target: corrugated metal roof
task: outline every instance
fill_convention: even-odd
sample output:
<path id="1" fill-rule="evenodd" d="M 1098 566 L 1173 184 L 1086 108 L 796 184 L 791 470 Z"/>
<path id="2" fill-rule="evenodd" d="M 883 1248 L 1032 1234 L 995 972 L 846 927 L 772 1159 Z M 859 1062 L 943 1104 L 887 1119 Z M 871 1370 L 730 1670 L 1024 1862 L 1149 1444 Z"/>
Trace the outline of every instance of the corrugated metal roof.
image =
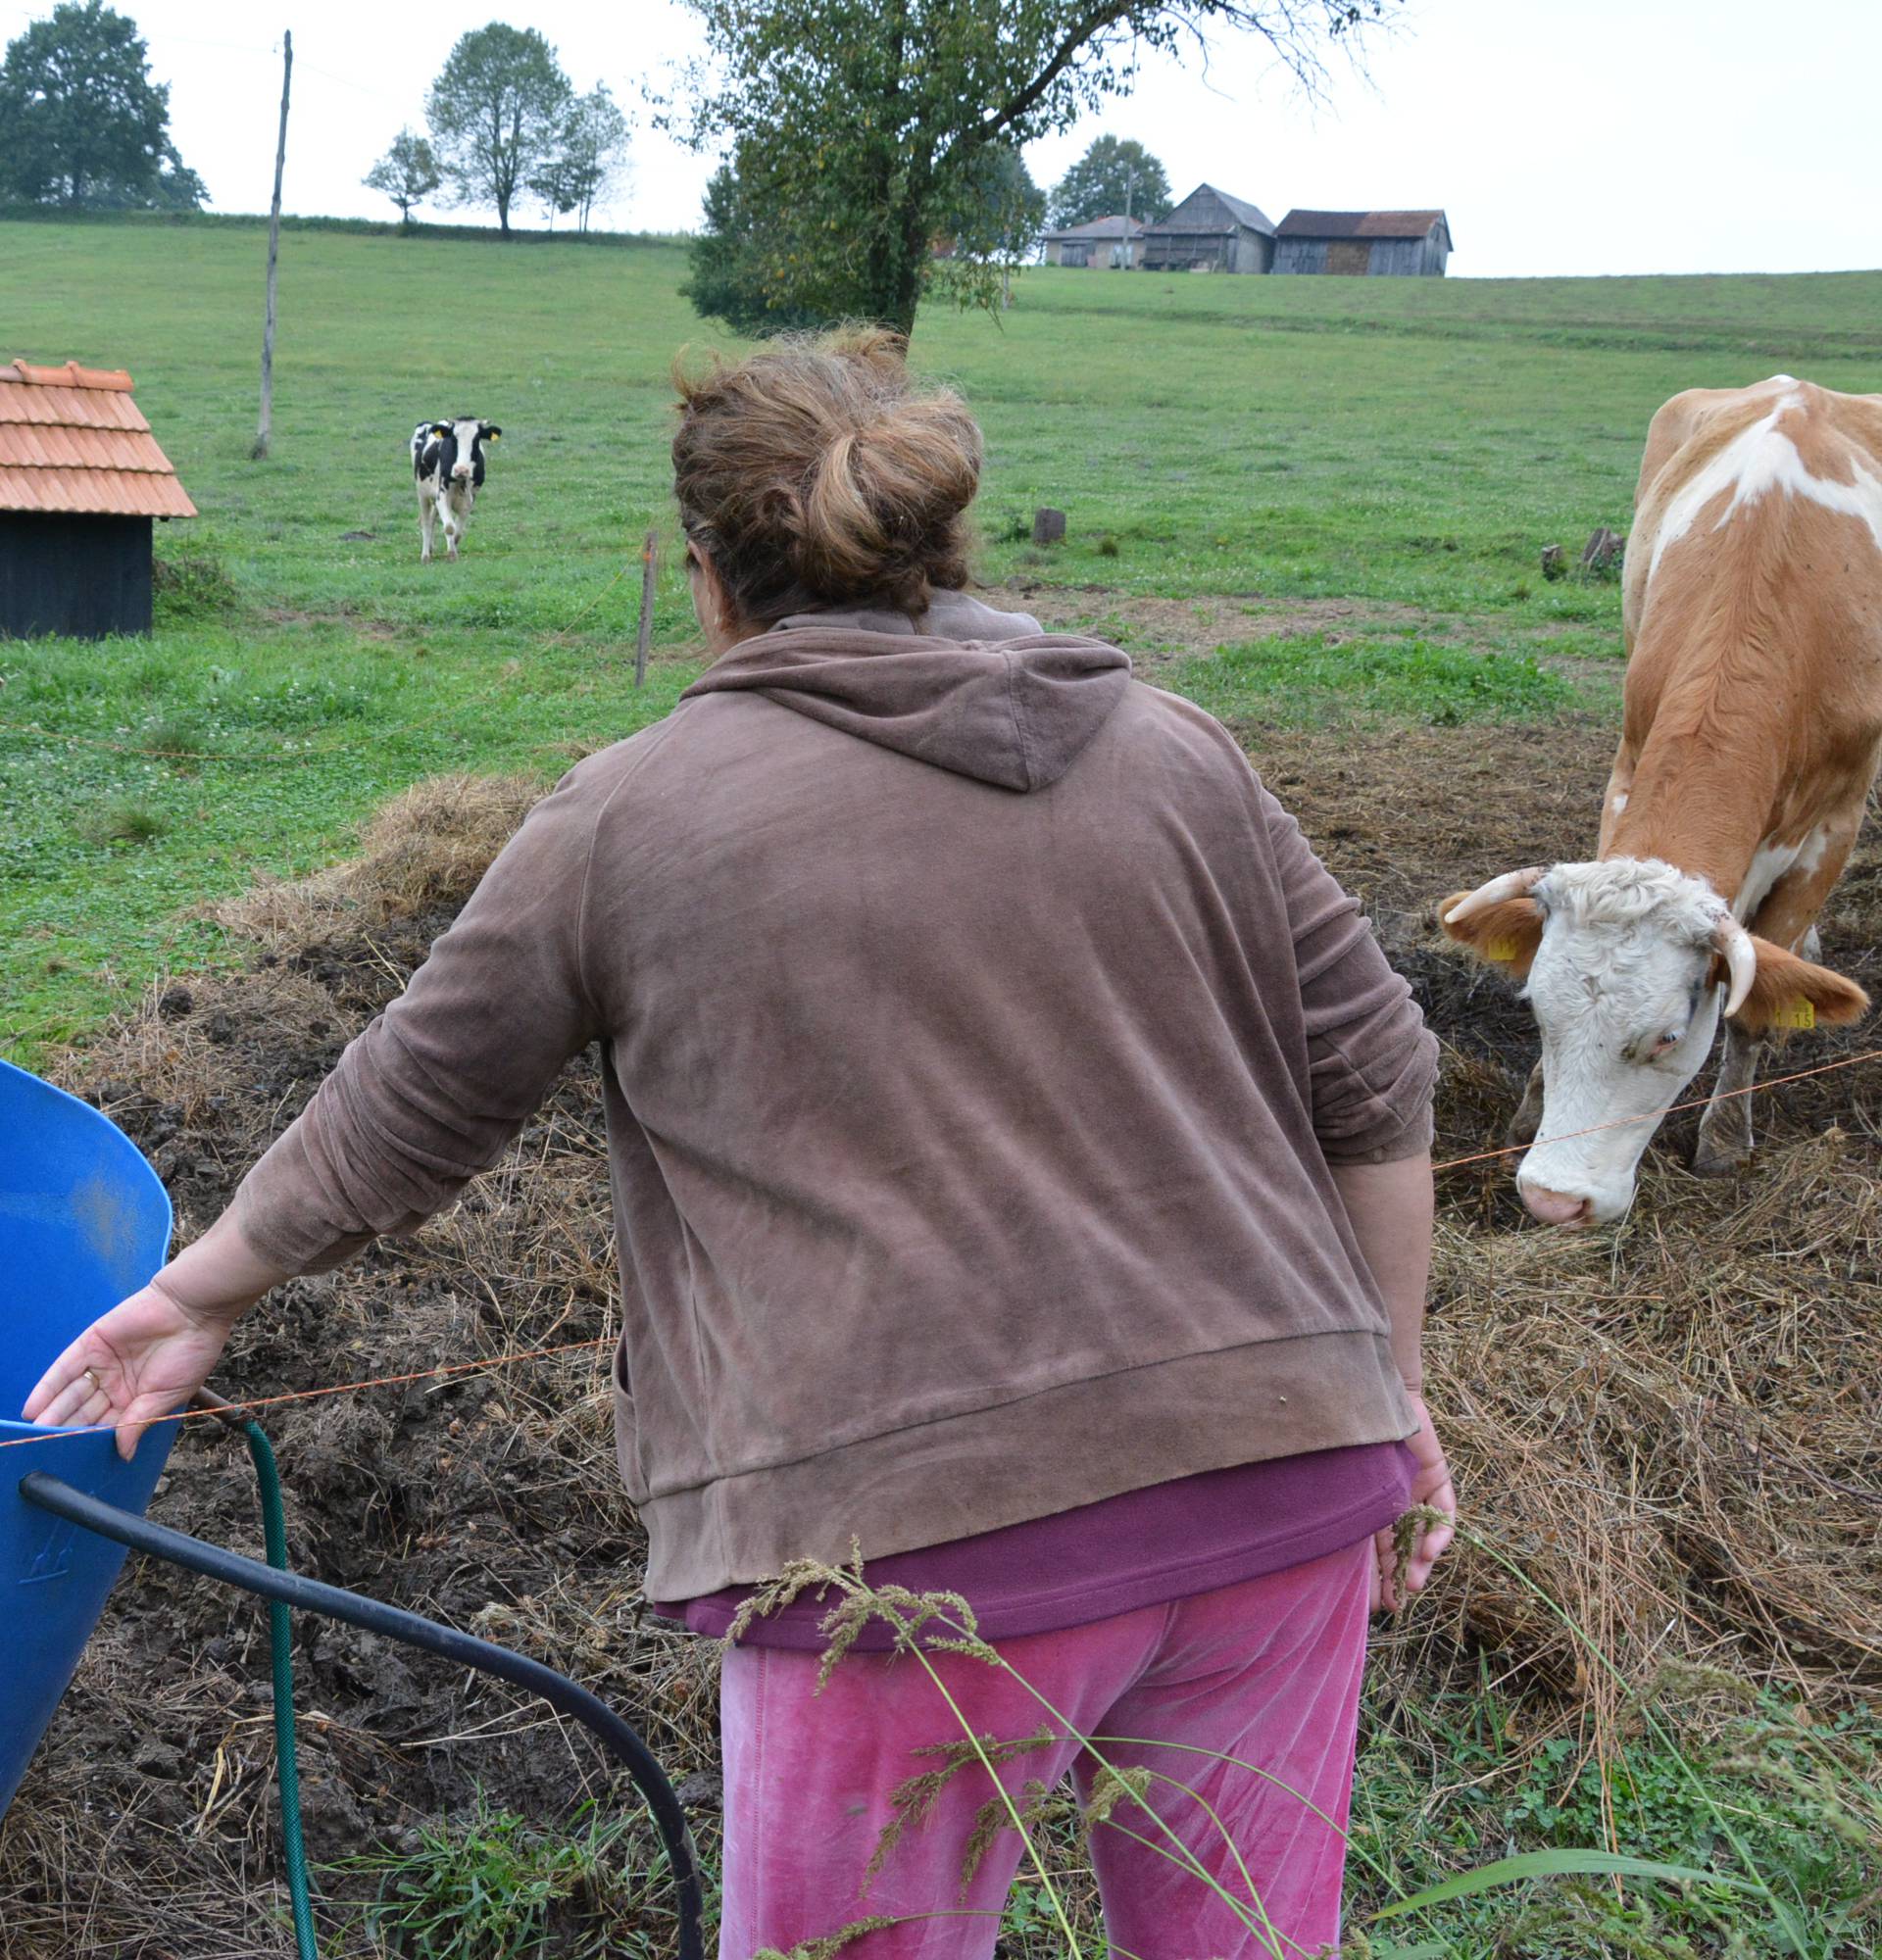
<path id="1" fill-rule="evenodd" d="M 1212 186 L 1208 186 L 1248 226 L 1266 235 L 1273 236 L 1276 228 L 1273 223 L 1259 207 L 1245 200 L 1238 199 Z"/>
<path id="2" fill-rule="evenodd" d="M 1332 212 L 1295 209 L 1289 212 L 1278 228 L 1277 236 L 1335 239 L 1356 238 L 1423 238 L 1435 224 L 1443 223 L 1449 236 L 1448 220 L 1443 210 Z"/>
<path id="3" fill-rule="evenodd" d="M 58 367 L 36 366 L 18 360 L 0 367 L 0 511 L 191 517 L 198 514 L 130 396 L 131 377 L 124 371 L 86 368 L 71 362 Z"/>
<path id="4" fill-rule="evenodd" d="M 1213 222 L 1184 216 L 1188 206 L 1205 192 L 1214 198 L 1244 226 L 1264 235 L 1274 236 L 1276 226 L 1255 204 L 1232 196 L 1206 182 L 1189 194 L 1165 219 L 1146 228 L 1151 235 L 1215 235 L 1222 228 Z"/>

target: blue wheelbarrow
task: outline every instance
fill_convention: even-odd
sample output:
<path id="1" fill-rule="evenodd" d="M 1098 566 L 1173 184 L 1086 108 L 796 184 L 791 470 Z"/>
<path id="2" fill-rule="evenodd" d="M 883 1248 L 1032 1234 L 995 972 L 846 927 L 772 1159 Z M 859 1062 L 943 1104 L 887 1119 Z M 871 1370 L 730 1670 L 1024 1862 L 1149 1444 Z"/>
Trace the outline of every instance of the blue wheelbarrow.
<path id="1" fill-rule="evenodd" d="M 401 1609 L 227 1551 L 144 1518 L 175 1433 L 174 1422 L 150 1427 L 129 1465 L 120 1459 L 110 1433 L 41 1429 L 14 1419 L 44 1368 L 94 1319 L 146 1282 L 166 1259 L 172 1210 L 162 1184 L 128 1138 L 97 1110 L 37 1078 L 0 1060 L 0 1817 L 4 1814 L 71 1679 L 130 1546 L 286 1606 L 340 1619 L 508 1680 L 583 1723 L 628 1774 L 646 1801 L 673 1871 L 677 1890 L 680 1960 L 698 1960 L 703 1952 L 701 1886 L 684 1812 L 661 1767 L 638 1735 L 591 1691 L 530 1658 Z M 303 1953 L 313 1949 L 312 1923 L 297 1896 L 296 1931 Z M 300 1863 L 297 1820 L 288 1863 Z"/>
<path id="2" fill-rule="evenodd" d="M 165 1261 L 173 1223 L 163 1184 L 127 1137 L 96 1110 L 30 1074 L 0 1061 L 0 1446 L 25 1438 L 26 1446 L 0 1449 L 0 1594 L 7 1660 L 0 1694 L 0 1816 L 5 1811 L 74 1669 L 124 1559 L 124 1547 L 34 1507 L 18 1493 L 23 1476 L 40 1470 L 114 1507 L 142 1515 L 173 1441 L 174 1424 L 153 1427 L 130 1464 L 121 1461 L 110 1434 L 40 1431 L 15 1419 L 39 1375 L 91 1321 L 146 1282 Z"/>

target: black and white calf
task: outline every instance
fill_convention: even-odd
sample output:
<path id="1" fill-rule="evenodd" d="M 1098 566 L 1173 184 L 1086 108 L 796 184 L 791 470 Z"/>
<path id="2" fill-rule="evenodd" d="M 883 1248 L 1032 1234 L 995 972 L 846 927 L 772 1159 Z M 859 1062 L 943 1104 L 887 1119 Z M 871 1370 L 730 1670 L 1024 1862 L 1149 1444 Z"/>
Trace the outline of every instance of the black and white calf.
<path id="1" fill-rule="evenodd" d="M 422 421 L 416 426 L 410 444 L 421 533 L 421 563 L 431 560 L 436 522 L 443 519 L 448 557 L 456 561 L 478 489 L 485 479 L 484 443 L 501 437 L 499 426 L 471 416 L 450 420 Z"/>

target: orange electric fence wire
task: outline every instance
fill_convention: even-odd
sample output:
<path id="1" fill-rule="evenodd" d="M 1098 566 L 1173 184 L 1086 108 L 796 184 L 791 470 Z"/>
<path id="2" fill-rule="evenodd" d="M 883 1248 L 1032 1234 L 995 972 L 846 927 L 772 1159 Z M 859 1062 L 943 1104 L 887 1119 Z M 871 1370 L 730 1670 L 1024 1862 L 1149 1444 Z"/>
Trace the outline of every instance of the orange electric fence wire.
<path id="1" fill-rule="evenodd" d="M 231 1414 L 372 1389 L 455 1376 L 569 1353 L 596 1350 L 613 1346 L 612 1336 L 365 1380 L 183 1410 L 152 1420 L 148 1426 L 206 1418 L 223 1420 Z M 1882 1058 L 1882 1049 L 1873 1049 L 1731 1092 L 1717 1100 L 1730 1100 Z M 1636 1116 L 1541 1141 L 1560 1142 L 1610 1129 L 1657 1120 L 1676 1111 L 1705 1106 L 1711 1098 L 1700 1098 Z M 1 1449 L 113 1431 L 114 1424 L 49 1430 L 40 1435 L 0 1440 Z M 1531 1145 L 1508 1146 L 1439 1162 L 1432 1167 L 1435 1173 L 1526 1151 Z"/>
<path id="2" fill-rule="evenodd" d="M 206 1418 L 223 1420 L 230 1414 L 338 1395 L 480 1371 L 518 1362 L 542 1359 L 572 1352 L 590 1351 L 615 1345 L 611 1336 L 573 1343 L 387 1376 L 235 1401 L 220 1401 L 213 1407 L 193 1407 L 151 1419 L 148 1427 Z M 44 1435 L 0 1440 L 0 1448 L 110 1432 L 117 1426 L 105 1424 L 48 1430 Z"/>
<path id="3" fill-rule="evenodd" d="M 1545 1144 L 1564 1142 L 1617 1128 L 1658 1121 L 1669 1114 L 1706 1106 L 1713 1101 L 1734 1100 L 1814 1076 L 1830 1073 L 1882 1057 L 1882 1049 L 1873 1049 L 1810 1068 L 1759 1082 L 1712 1097 L 1702 1097 L 1630 1117 L 1525 1144 L 1510 1145 L 1435 1163 L 1434 1174 L 1477 1162 L 1522 1152 Z"/>

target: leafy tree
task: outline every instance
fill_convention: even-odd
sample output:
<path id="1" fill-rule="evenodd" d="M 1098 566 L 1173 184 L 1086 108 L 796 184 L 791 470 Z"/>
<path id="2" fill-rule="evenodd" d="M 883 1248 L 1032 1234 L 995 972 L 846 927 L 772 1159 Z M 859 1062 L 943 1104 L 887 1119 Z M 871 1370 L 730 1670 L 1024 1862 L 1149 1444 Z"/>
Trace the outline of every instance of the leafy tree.
<path id="1" fill-rule="evenodd" d="M 168 87 L 150 79 L 147 49 L 131 21 L 96 0 L 61 5 L 9 45 L 0 73 L 0 191 L 25 201 L 111 208 L 196 208 L 207 197 L 200 178 L 182 164 L 168 133 Z"/>
<path id="2" fill-rule="evenodd" d="M 518 193 L 555 158 L 567 121 L 573 91 L 551 47 L 538 31 L 496 23 L 465 34 L 456 44 L 426 97 L 426 115 L 437 163 L 459 205 L 495 206 L 502 233 L 509 234 L 511 210 Z"/>
<path id="3" fill-rule="evenodd" d="M 703 197 L 703 225 L 692 244 L 690 274 L 679 290 L 702 317 L 721 318 L 736 333 L 758 337 L 825 326 L 857 311 L 854 285 L 844 281 L 836 255 L 821 253 L 794 220 L 788 198 L 767 177 L 765 150 L 757 146 L 716 171 Z"/>
<path id="4" fill-rule="evenodd" d="M 953 242 L 957 258 L 989 259 L 1010 267 L 1026 259 L 1037 244 L 1044 225 L 1048 197 L 1033 181 L 1018 151 L 1010 144 L 992 144 L 983 149 L 965 172 L 942 228 Z"/>
<path id="5" fill-rule="evenodd" d="M 1354 43 L 1396 0 L 688 0 L 704 24 L 708 55 L 689 79 L 690 114 L 667 117 L 697 144 L 725 143 L 735 183 L 718 208 L 741 227 L 732 240 L 717 239 L 713 210 L 694 251 L 693 299 L 703 312 L 728 267 L 737 269 L 741 298 L 776 318 L 802 311 L 871 318 L 908 333 L 934 264 L 930 243 L 962 202 L 984 151 L 999 143 L 1015 148 L 1060 129 L 1134 83 L 1139 57 L 1225 27 L 1260 36 L 1311 93 L 1322 87 L 1328 47 Z M 956 260 L 950 277 L 964 302 L 995 306 L 1001 278 L 991 260 Z"/>
<path id="6" fill-rule="evenodd" d="M 577 205 L 572 183 L 572 168 L 565 152 L 558 152 L 545 160 L 528 180 L 526 188 L 543 203 L 549 220 L 549 227 L 552 231 L 555 218 L 572 212 Z"/>
<path id="7" fill-rule="evenodd" d="M 1017 149 L 1006 144 L 989 145 L 968 169 L 967 179 L 949 216 L 945 253 L 939 250 L 931 280 L 932 289 L 958 296 L 966 306 L 983 301 L 985 284 L 997 273 L 1002 308 L 1012 305 L 1012 273 L 1039 244 L 1047 206 L 1046 193 L 1034 183 Z"/>
<path id="8" fill-rule="evenodd" d="M 402 223 L 410 224 L 412 210 L 430 196 L 443 180 L 430 143 L 405 126 L 363 181 L 366 186 L 385 194 L 399 209 Z"/>
<path id="9" fill-rule="evenodd" d="M 628 122 L 603 83 L 575 102 L 564 138 L 564 150 L 579 229 L 587 231 L 594 205 L 619 184 L 626 170 Z"/>
<path id="10" fill-rule="evenodd" d="M 199 210 L 210 201 L 206 186 L 198 173 L 184 165 L 173 142 L 166 136 L 162 164 L 156 183 L 148 198 L 149 206 L 164 210 Z"/>
<path id="11" fill-rule="evenodd" d="M 528 188 L 543 201 L 552 218 L 574 211 L 578 216 L 578 229 L 586 231 L 595 202 L 619 179 L 624 168 L 628 123 L 604 83 L 570 104 L 555 152 L 529 179 Z"/>
<path id="12" fill-rule="evenodd" d="M 1054 189 L 1051 201 L 1051 225 L 1060 230 L 1127 212 L 1148 223 L 1166 218 L 1172 207 L 1170 188 L 1162 163 L 1137 142 L 1107 135 L 1098 137 Z"/>

